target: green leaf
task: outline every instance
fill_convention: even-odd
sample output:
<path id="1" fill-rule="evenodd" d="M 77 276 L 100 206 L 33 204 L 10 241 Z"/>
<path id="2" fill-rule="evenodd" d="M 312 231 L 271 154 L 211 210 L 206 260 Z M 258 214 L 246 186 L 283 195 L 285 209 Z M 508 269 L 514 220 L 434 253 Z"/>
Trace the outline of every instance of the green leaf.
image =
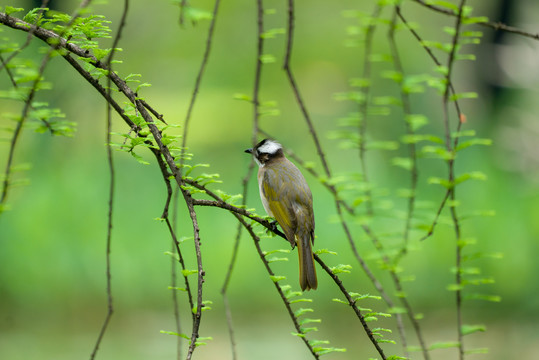
<path id="1" fill-rule="evenodd" d="M 274 249 L 276 250 L 265 251 L 263 252 L 264 256 L 267 256 L 276 253 L 283 253 L 288 254 L 292 251 L 289 249 Z"/>
<path id="2" fill-rule="evenodd" d="M 185 288 L 178 287 L 168 286 L 167 289 L 172 290 L 182 291 L 187 292 L 187 289 Z"/>
<path id="3" fill-rule="evenodd" d="M 181 333 L 177 333 L 177 332 L 161 330 L 160 333 L 165 334 L 177 336 L 181 337 L 185 339 L 190 340 L 190 337 L 188 335 Z"/>
<path id="4" fill-rule="evenodd" d="M 497 295 L 490 295 L 477 293 L 473 293 L 471 294 L 467 294 L 463 297 L 467 300 L 481 300 L 495 302 L 499 302 L 501 301 L 501 297 Z"/>
<path id="5" fill-rule="evenodd" d="M 150 163 L 144 160 L 141 156 L 137 154 L 133 151 L 129 151 L 130 154 L 140 163 L 144 165 L 149 165 Z"/>
<path id="6" fill-rule="evenodd" d="M 430 177 L 428 180 L 428 184 L 432 184 L 441 185 L 447 189 L 449 189 L 453 187 L 453 185 L 449 180 L 438 177 Z"/>
<path id="7" fill-rule="evenodd" d="M 290 304 L 298 303 L 303 302 L 310 302 L 314 301 L 312 299 L 304 298 L 298 298 L 300 299 L 295 299 L 290 301 Z"/>
<path id="8" fill-rule="evenodd" d="M 475 92 L 465 92 L 461 93 L 457 93 L 450 96 L 450 100 L 453 101 L 454 101 L 465 98 L 468 99 L 477 98 L 478 96 L 479 95 Z"/>
<path id="9" fill-rule="evenodd" d="M 456 29 L 453 27 L 444 26 L 443 29 L 444 32 L 452 36 L 455 36 L 456 34 Z"/>
<path id="10" fill-rule="evenodd" d="M 331 251 L 327 249 L 317 249 L 316 251 L 315 249 L 315 254 L 319 255 L 324 254 L 338 255 L 338 253 L 334 251 Z"/>
<path id="11" fill-rule="evenodd" d="M 442 0 L 435 0 L 433 1 L 427 1 L 428 4 L 436 5 L 442 7 L 446 8 L 453 11 L 456 15 L 459 11 L 459 7 L 456 5 L 448 1 Z"/>
<path id="12" fill-rule="evenodd" d="M 271 54 L 262 54 L 259 59 L 261 63 L 265 64 L 274 63 L 276 60 L 275 56 Z"/>
<path id="13" fill-rule="evenodd" d="M 328 354 L 332 352 L 346 352 L 346 349 L 344 348 L 326 347 L 313 347 L 313 350 L 319 355 L 323 355 Z"/>
<path id="14" fill-rule="evenodd" d="M 314 331 L 318 331 L 318 328 L 316 327 L 302 327 L 301 329 L 303 333 L 307 334 L 308 333 Z"/>
<path id="15" fill-rule="evenodd" d="M 464 286 L 461 284 L 449 284 L 446 288 L 447 290 L 452 291 L 459 291 L 463 290 Z"/>
<path id="16" fill-rule="evenodd" d="M 477 332 L 485 332 L 486 330 L 486 326 L 484 325 L 468 325 L 464 324 L 466 325 L 462 325 L 461 330 L 462 335 L 468 335 Z"/>
<path id="17" fill-rule="evenodd" d="M 321 319 L 304 318 L 298 322 L 300 326 L 301 326 L 308 323 L 320 323 L 322 322 Z"/>
<path id="18" fill-rule="evenodd" d="M 8 16 L 12 14 L 17 12 L 21 12 L 24 11 L 24 8 L 17 8 L 10 6 L 6 6 L 4 10 L 4 11 Z"/>
<path id="19" fill-rule="evenodd" d="M 492 139 L 475 138 L 460 143 L 455 149 L 457 152 L 467 148 L 471 146 L 479 145 L 483 145 L 488 146 L 492 144 Z"/>
<path id="20" fill-rule="evenodd" d="M 462 19 L 462 23 L 467 25 L 470 24 L 481 23 L 485 23 L 489 21 L 488 17 L 484 16 L 480 16 L 478 17 L 469 17 Z"/>
<path id="21" fill-rule="evenodd" d="M 267 39 L 274 38 L 278 35 L 286 34 L 286 29 L 284 28 L 272 28 L 274 29 L 270 29 L 260 35 L 262 39 Z"/>
<path id="22" fill-rule="evenodd" d="M 353 78 L 349 80 L 349 85 L 352 87 L 366 88 L 371 86 L 371 79 L 367 78 Z"/>
<path id="23" fill-rule="evenodd" d="M 483 181 L 487 179 L 487 176 L 483 173 L 479 171 L 474 171 L 474 172 L 462 174 L 454 180 L 454 185 L 457 185 L 465 181 L 473 179 L 474 180 L 483 180 Z"/>
<path id="24" fill-rule="evenodd" d="M 41 20 L 43 16 L 43 12 L 48 10 L 48 8 L 35 8 L 31 10 L 23 17 L 23 21 L 39 26 L 41 25 Z"/>
<path id="25" fill-rule="evenodd" d="M 147 83 L 141 83 L 143 84 L 139 84 L 135 90 L 135 93 L 138 93 L 140 90 L 141 89 L 145 87 L 151 87 L 151 84 Z"/>
<path id="26" fill-rule="evenodd" d="M 377 342 L 380 343 L 386 343 L 395 344 L 397 343 L 393 340 L 387 339 L 377 339 Z"/>
<path id="27" fill-rule="evenodd" d="M 97 60 L 101 60 L 107 56 L 110 53 L 111 49 L 104 49 L 97 48 L 93 49 L 94 56 L 95 56 Z"/>
<path id="28" fill-rule="evenodd" d="M 402 137 L 402 142 L 407 144 L 416 143 L 423 141 L 427 141 L 439 144 L 444 144 L 444 140 L 443 140 L 439 137 L 434 135 L 424 134 L 409 134 Z"/>
<path id="29" fill-rule="evenodd" d="M 353 266 L 344 264 L 340 264 L 338 265 L 330 268 L 330 269 L 333 274 L 346 273 L 350 273 Z"/>
<path id="30" fill-rule="evenodd" d="M 407 115 L 405 119 L 406 121 L 410 126 L 412 130 L 412 131 L 416 131 L 422 127 L 428 124 L 428 119 L 425 115 L 419 114 L 409 114 L 411 115 Z"/>
<path id="31" fill-rule="evenodd" d="M 271 280 L 276 283 L 279 281 L 287 279 L 286 278 L 286 276 L 278 276 L 272 275 L 274 276 L 270 276 Z"/>
<path id="32" fill-rule="evenodd" d="M 438 342 L 429 346 L 429 350 L 441 349 L 450 348 L 455 348 L 459 347 L 460 343 L 458 342 Z"/>
<path id="33" fill-rule="evenodd" d="M 294 312 L 295 317 L 297 318 L 305 314 L 306 313 L 310 312 L 314 312 L 314 310 L 309 308 L 300 308 Z"/>
<path id="34" fill-rule="evenodd" d="M 469 31 L 465 31 L 461 32 L 460 36 L 465 37 L 482 37 L 483 35 L 484 34 L 480 31 L 476 31 L 468 30 Z"/>
<path id="35" fill-rule="evenodd" d="M 195 270 L 184 269 L 181 271 L 183 276 L 186 277 L 193 274 L 195 274 L 199 271 Z"/>
<path id="36" fill-rule="evenodd" d="M 235 93 L 237 94 L 234 94 L 233 99 L 246 101 L 251 102 L 252 102 L 252 97 L 248 95 L 239 93 Z"/>
<path id="37" fill-rule="evenodd" d="M 363 92 L 355 91 L 351 91 L 349 92 L 345 92 L 335 93 L 334 96 L 335 100 L 340 101 L 345 101 L 347 100 L 354 101 L 360 104 L 364 103 L 366 100 L 365 96 Z"/>
<path id="38" fill-rule="evenodd" d="M 196 24 L 201 21 L 210 20 L 213 18 L 213 14 L 210 12 L 200 9 L 189 6 L 185 6 L 183 9 L 185 18 L 190 20 L 193 24 Z"/>
<path id="39" fill-rule="evenodd" d="M 422 147 L 421 152 L 425 154 L 428 154 L 436 158 L 439 158 L 447 161 L 451 160 L 455 158 L 455 153 L 452 151 L 447 150 L 446 148 L 442 146 L 437 146 L 427 145 Z"/>
<path id="40" fill-rule="evenodd" d="M 207 343 L 202 341 L 203 340 L 213 340 L 213 338 L 211 337 L 199 337 L 195 342 L 195 346 L 198 347 L 198 346 L 207 345 Z"/>
<path id="41" fill-rule="evenodd" d="M 384 78 L 392 80 L 395 82 L 400 84 L 403 80 L 403 75 L 401 72 L 392 70 L 387 70 L 382 72 L 381 76 Z"/>
<path id="42" fill-rule="evenodd" d="M 347 305 L 349 305 L 349 302 L 347 301 L 341 300 L 343 299 L 333 298 L 332 301 L 340 303 Z"/>
<path id="43" fill-rule="evenodd" d="M 408 157 L 396 157 L 392 159 L 392 165 L 403 168 L 404 169 L 409 171 L 412 169 L 413 165 L 412 159 Z"/>
<path id="44" fill-rule="evenodd" d="M 455 59 L 458 60 L 465 60 L 474 61 L 476 60 L 476 56 L 473 54 L 456 54 Z"/>
<path id="45" fill-rule="evenodd" d="M 369 57 L 369 61 L 372 62 L 381 62 L 392 63 L 393 59 L 392 55 L 388 54 L 371 54 Z"/>

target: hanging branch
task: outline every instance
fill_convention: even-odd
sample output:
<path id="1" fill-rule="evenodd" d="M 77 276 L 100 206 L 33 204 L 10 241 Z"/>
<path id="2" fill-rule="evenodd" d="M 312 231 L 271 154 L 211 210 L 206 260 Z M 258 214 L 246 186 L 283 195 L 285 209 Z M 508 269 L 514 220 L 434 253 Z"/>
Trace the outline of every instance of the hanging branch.
<path id="1" fill-rule="evenodd" d="M 442 64 L 428 46 L 426 46 L 422 38 L 419 34 L 407 21 L 402 14 L 400 7 L 396 7 L 396 12 L 399 18 L 414 37 L 427 53 L 429 56 L 438 67 L 442 66 Z M 437 225 L 441 214 L 450 196 L 451 191 L 449 188 L 445 193 L 432 222 L 427 233 L 420 239 L 422 241 L 432 236 Z M 459 119 L 457 128 L 457 132 L 460 131 L 461 127 L 464 122 L 465 117 L 460 108 L 459 101 L 455 99 L 454 102 L 457 115 Z M 447 82 L 448 80 L 446 91 L 448 88 L 451 94 L 457 94 L 450 79 L 446 77 Z M 453 147 L 456 148 L 460 137 L 456 136 L 454 142 Z M 446 142 L 447 138 L 447 131 L 446 134 Z"/>
<path id="2" fill-rule="evenodd" d="M 110 177 L 109 188 L 108 213 L 108 221 L 106 239 L 106 283 L 107 305 L 107 313 L 97 340 L 90 358 L 94 360 L 102 340 L 110 321 L 114 311 L 112 292 L 111 269 L 111 245 L 112 239 L 113 217 L 115 186 L 115 171 L 111 143 L 111 137 L 112 133 L 111 128 L 112 123 L 111 104 L 107 101 L 106 108 L 106 130 L 107 158 Z M 112 47 L 106 61 L 106 67 L 112 71 L 112 61 L 120 39 L 126 20 L 129 5 L 129 1 L 125 0 L 118 31 L 113 41 Z M 111 98 L 111 83 L 110 76 L 107 80 L 107 88 L 106 86 L 107 97 Z"/>
<path id="3" fill-rule="evenodd" d="M 257 43 L 256 62 L 254 80 L 252 101 L 253 107 L 253 126 L 251 142 L 253 146 L 257 143 L 257 137 L 259 130 L 259 119 L 260 115 L 259 106 L 259 90 L 263 64 L 261 59 L 263 53 L 264 39 L 262 35 L 264 30 L 263 7 L 262 0 L 257 0 Z M 223 298 L 232 353 L 232 359 L 236 360 L 237 356 L 236 345 L 232 320 L 232 316 L 227 295 L 228 286 L 237 257 L 243 225 L 239 221 L 237 229 L 232 253 L 223 285 L 221 289 L 221 294 Z M 242 180 L 242 207 L 247 203 L 248 184 L 254 169 L 255 164 L 251 161 L 245 176 Z"/>
<path id="4" fill-rule="evenodd" d="M 397 264 L 407 252 L 412 219 L 413 219 L 415 208 L 416 192 L 418 180 L 418 169 L 416 143 L 410 142 L 408 149 L 409 156 L 411 160 L 410 177 L 410 185 L 411 195 L 408 200 L 408 206 L 403 235 L 403 243 L 401 248 L 393 263 Z M 389 45 L 395 69 L 404 79 L 404 69 L 401 60 L 395 37 L 395 33 L 397 21 L 397 13 L 401 5 L 395 5 L 388 33 Z M 430 360 L 427 346 L 422 334 L 420 325 L 412 308 L 406 297 L 400 297 L 400 300 L 406 310 L 409 319 L 413 327 L 419 342 L 425 360 Z M 413 127 L 407 119 L 412 113 L 409 95 L 402 88 L 403 84 L 400 83 L 399 89 L 405 121 L 406 134 L 411 135 L 415 134 Z M 404 293 L 400 280 L 394 270 L 394 267 L 390 267 L 392 276 L 397 292 Z M 409 358 L 406 341 L 404 342 L 405 356 Z"/>
<path id="5" fill-rule="evenodd" d="M 369 20 L 369 23 L 365 35 L 363 70 L 362 79 L 369 82 L 362 91 L 364 98 L 360 99 L 359 108 L 359 125 L 358 129 L 359 143 L 359 156 L 362 175 L 365 182 L 370 185 L 366 157 L 366 143 L 367 123 L 369 102 L 371 71 L 371 63 L 370 58 L 372 51 L 373 38 L 376 27 L 376 22 L 380 15 L 382 8 L 381 4 L 377 3 Z M 368 185 L 365 193 L 367 197 L 366 208 L 367 206 L 367 215 L 370 217 L 374 216 L 372 192 Z"/>
<path id="6" fill-rule="evenodd" d="M 278 282 L 279 281 L 272 281 L 282 301 L 285 306 L 290 317 L 299 336 L 307 347 L 312 355 L 316 359 L 320 359 L 320 355 L 316 352 L 311 344 L 307 339 L 305 332 L 299 323 L 298 318 L 292 309 L 290 301 L 287 298 Z M 275 275 L 270 266 L 268 261 L 265 256 L 265 255 L 260 246 L 260 239 L 254 232 L 252 228 L 243 218 L 243 217 L 235 213 L 233 213 L 236 218 L 243 226 L 248 232 L 253 240 L 258 254 L 265 267 L 268 274 L 270 278 L 274 278 Z"/>
<path id="7" fill-rule="evenodd" d="M 2 187 L 2 193 L 0 197 L 0 212 L 2 214 L 7 198 L 15 149 L 21 134 L 22 129 L 27 117 L 29 110 L 32 109 L 32 101 L 38 85 L 47 64 L 53 51 L 51 48 L 46 55 L 43 60 L 37 76 L 33 83 L 29 94 L 25 102 L 21 118 L 17 123 L 10 144 Z M 6 65 L 19 53 L 31 43 L 35 29 L 37 28 L 35 24 L 29 24 L 30 28 L 28 32 L 26 43 L 17 51 L 12 54 L 5 61 L 2 57 L 0 71 L 5 67 L 9 78 L 15 87 L 18 87 L 9 69 Z M 41 5 L 41 9 L 37 18 L 38 20 L 48 3 L 49 0 L 44 0 Z"/>
<path id="8" fill-rule="evenodd" d="M 331 176 L 329 166 L 327 162 L 325 154 L 322 148 L 316 131 L 304 102 L 302 98 L 292 72 L 290 62 L 292 51 L 292 46 L 294 35 L 294 27 L 295 29 L 294 21 L 295 17 L 294 8 L 294 0 L 288 0 L 288 17 L 286 50 L 284 59 L 283 70 L 285 71 L 297 103 L 303 115 L 314 143 L 319 157 L 322 163 L 326 175 L 329 179 Z"/>
<path id="9" fill-rule="evenodd" d="M 167 188 L 167 204 L 170 204 L 171 197 L 174 196 L 172 200 L 173 205 L 172 216 L 173 221 L 172 224 L 168 217 L 168 209 L 165 207 L 164 215 L 166 215 L 167 226 L 172 237 L 172 246 L 171 253 L 178 252 L 178 260 L 181 264 L 183 270 L 185 267 L 177 239 L 175 233 L 176 235 L 178 216 L 178 191 L 173 191 L 168 176 L 166 180 Z M 171 256 L 171 292 L 174 318 L 176 329 L 176 333 L 181 334 L 182 330 L 179 307 L 179 302 L 177 294 L 177 274 L 176 259 Z M 182 340 L 180 336 L 176 341 L 177 345 L 177 360 L 181 360 L 182 346 Z M 188 293 L 188 298 L 192 301 L 192 295 L 187 278 L 184 274 L 184 281 L 186 281 L 186 290 Z M 162 172 L 167 170 L 164 165 Z M 160 155 L 158 159 L 162 159 Z"/>
<path id="10" fill-rule="evenodd" d="M 189 124 L 194 106 L 196 101 L 202 79 L 210 54 L 217 15 L 219 10 L 220 0 L 216 0 L 215 3 L 209 28 L 208 33 L 206 40 L 206 44 L 202 60 L 199 71 L 197 75 L 194 88 L 192 93 L 184 123 L 183 135 L 182 140 L 182 151 L 185 151 L 186 147 Z M 180 23 L 184 24 L 183 23 L 183 7 L 186 4 L 182 2 L 182 9 L 180 19 Z M 181 160 L 181 165 L 183 165 L 184 158 L 182 155 Z"/>
<path id="11" fill-rule="evenodd" d="M 447 66 L 446 85 L 442 100 L 443 112 L 443 119 L 446 136 L 446 146 L 448 153 L 453 155 L 448 160 L 448 180 L 451 200 L 454 204 L 455 198 L 455 183 L 454 164 L 455 160 L 454 156 L 455 151 L 454 144 L 451 140 L 450 121 L 448 107 L 450 92 L 450 81 L 452 74 L 453 67 L 456 56 L 458 43 L 462 21 L 463 8 L 466 0 L 460 0 L 459 9 L 455 27 L 455 33 L 453 37 L 452 47 L 449 56 Z M 464 353 L 462 321 L 462 292 L 461 288 L 462 280 L 461 275 L 462 247 L 460 243 L 461 237 L 460 225 L 455 206 L 450 206 L 450 211 L 454 227 L 456 242 L 456 303 L 457 323 L 458 341 L 459 359 L 464 360 Z M 458 116 L 458 129 L 460 129 L 462 116 Z"/>

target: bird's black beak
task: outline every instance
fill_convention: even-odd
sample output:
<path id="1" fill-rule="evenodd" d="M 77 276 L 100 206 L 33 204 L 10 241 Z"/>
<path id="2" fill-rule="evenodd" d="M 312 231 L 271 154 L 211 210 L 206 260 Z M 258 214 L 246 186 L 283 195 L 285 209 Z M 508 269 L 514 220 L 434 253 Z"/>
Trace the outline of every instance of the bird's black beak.
<path id="1" fill-rule="evenodd" d="M 247 149 L 243 152 L 247 153 L 252 154 L 253 150 L 254 149 L 250 148 L 248 149 Z"/>

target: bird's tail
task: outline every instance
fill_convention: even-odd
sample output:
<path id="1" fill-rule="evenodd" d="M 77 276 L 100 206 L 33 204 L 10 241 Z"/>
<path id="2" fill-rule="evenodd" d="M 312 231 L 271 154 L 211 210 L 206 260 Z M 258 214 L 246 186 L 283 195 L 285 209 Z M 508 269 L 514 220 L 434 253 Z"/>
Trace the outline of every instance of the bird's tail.
<path id="1" fill-rule="evenodd" d="M 314 263 L 314 258 L 312 250 L 311 239 L 311 235 L 301 236 L 296 236 L 296 241 L 298 249 L 299 261 L 299 276 L 300 284 L 302 291 L 313 289 L 313 290 L 317 288 L 317 280 L 316 271 Z"/>

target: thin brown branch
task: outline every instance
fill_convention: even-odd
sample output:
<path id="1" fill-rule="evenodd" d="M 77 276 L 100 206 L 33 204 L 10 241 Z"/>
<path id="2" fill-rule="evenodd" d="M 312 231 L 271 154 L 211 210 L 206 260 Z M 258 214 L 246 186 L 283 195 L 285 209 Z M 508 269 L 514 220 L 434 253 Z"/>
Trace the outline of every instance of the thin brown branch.
<path id="1" fill-rule="evenodd" d="M 215 0 L 215 2 L 211 21 L 209 27 L 205 48 L 202 60 L 196 79 L 194 88 L 192 93 L 184 123 L 182 143 L 182 151 L 185 151 L 186 148 L 189 125 L 192 113 L 197 97 L 202 79 L 210 54 L 217 15 L 219 10 L 220 0 Z M 180 160 L 183 166 L 184 157 L 182 156 Z M 184 5 L 182 2 L 182 10 Z M 182 19 L 182 14 L 179 18 Z M 180 13 L 183 14 L 183 11 Z"/>
<path id="2" fill-rule="evenodd" d="M 31 103 L 38 83 L 39 82 L 52 51 L 50 51 L 43 60 L 40 70 L 39 75 L 34 82 L 29 95 L 25 102 L 23 113 L 20 120 L 17 123 L 11 139 L 6 166 L 4 172 L 4 177 L 2 187 L 2 193 L 0 197 L 0 214 L 2 213 L 7 200 L 8 190 L 11 180 L 11 172 L 16 146 L 22 131 L 27 115 L 29 109 L 33 108 Z M 12 75 L 7 65 L 14 57 L 30 44 L 35 30 L 37 28 L 35 24 L 29 24 L 30 27 L 25 44 L 12 54 L 5 60 L 2 57 L 0 71 L 5 67 L 9 78 L 15 88 L 18 86 Z M 40 17 L 48 3 L 50 0 L 44 0 L 41 6 L 42 10 L 39 11 L 38 18 Z"/>
<path id="3" fill-rule="evenodd" d="M 257 142 L 257 138 L 259 126 L 259 119 L 260 115 L 259 106 L 260 102 L 259 97 L 260 84 L 263 64 L 261 59 L 264 45 L 264 39 L 262 35 L 264 30 L 263 5 L 261 0 L 257 0 L 257 35 L 256 39 L 257 43 L 255 69 L 252 100 L 253 108 L 253 126 L 251 142 L 253 147 Z M 228 286 L 237 257 L 243 224 L 239 221 L 232 254 L 221 291 L 224 302 L 228 330 L 230 338 L 232 354 L 232 359 L 237 360 L 236 344 L 231 311 L 228 301 L 227 292 Z M 242 181 L 242 205 L 246 205 L 248 184 L 254 169 L 254 163 L 250 162 L 248 169 L 245 176 Z"/>
<path id="4" fill-rule="evenodd" d="M 181 321 L 179 307 L 179 302 L 176 289 L 177 287 L 177 268 L 175 259 L 171 257 L 171 289 L 172 301 L 176 331 L 178 334 L 182 333 Z M 168 220 L 167 226 L 171 226 L 169 228 L 170 233 L 173 234 L 172 239 L 172 252 L 177 251 L 178 255 L 178 261 L 183 262 L 183 259 L 179 250 L 179 244 L 176 238 L 178 215 L 178 195 L 179 189 L 171 194 L 173 197 L 172 224 L 170 224 L 170 220 Z M 178 337 L 177 341 L 177 360 L 181 360 L 182 346 L 182 341 L 181 337 Z M 169 188 L 172 189 L 168 178 L 167 195 Z M 168 198 L 167 203 L 171 201 Z M 182 268 L 186 268 L 184 264 Z M 186 280 L 186 276 L 184 276 L 184 280 Z"/>
<path id="5" fill-rule="evenodd" d="M 315 145 L 319 157 L 323 166 L 325 174 L 329 179 L 331 174 L 330 169 L 316 131 L 308 111 L 300 93 L 299 88 L 296 82 L 290 65 L 292 53 L 292 47 L 294 35 L 295 24 L 294 19 L 295 19 L 294 0 L 288 0 L 288 8 L 287 37 L 285 57 L 283 68 L 286 73 L 288 79 L 296 101 L 301 111 L 310 133 Z"/>
<path id="6" fill-rule="evenodd" d="M 315 351 L 313 347 L 306 338 L 305 333 L 298 321 L 297 317 L 292 309 L 290 302 L 284 293 L 281 287 L 277 281 L 272 281 L 281 299 L 284 304 L 298 334 L 302 335 L 299 336 L 307 347 L 312 355 L 315 359 L 319 359 L 320 355 Z M 265 255 L 260 246 L 260 239 L 255 233 L 252 228 L 241 216 L 236 213 L 232 213 L 244 227 L 248 232 L 254 241 L 255 247 L 259 256 L 263 263 L 270 278 L 275 276 L 274 272 L 273 272 Z"/>
<path id="7" fill-rule="evenodd" d="M 251 142 L 253 146 L 257 143 L 257 138 L 259 126 L 260 112 L 260 102 L 259 95 L 263 64 L 262 59 L 264 44 L 264 39 L 263 35 L 264 29 L 264 21 L 263 14 L 264 12 L 262 0 L 257 0 L 257 39 L 256 56 L 255 69 L 252 100 L 253 106 L 253 129 Z"/>
<path id="8" fill-rule="evenodd" d="M 400 7 L 396 7 L 396 13 L 399 18 L 418 42 L 437 66 L 442 66 L 442 64 L 429 47 L 425 45 L 423 39 L 415 29 L 411 27 L 402 13 Z M 445 194 L 436 213 L 428 232 L 420 240 L 424 240 L 430 237 L 434 232 L 435 227 L 437 226 L 439 218 L 450 196 L 451 189 L 448 189 Z M 464 116 L 460 108 L 459 101 L 455 99 L 454 103 L 456 112 L 459 119 L 457 127 L 457 133 L 461 129 L 463 122 L 462 120 Z M 451 94 L 456 94 L 456 92 L 450 78 L 446 76 L 447 85 L 446 87 L 446 91 L 450 91 Z M 446 140 L 446 146 L 450 149 L 449 141 L 450 137 L 450 132 L 447 128 L 445 134 Z M 459 138 L 458 136 L 454 139 L 453 148 L 456 148 L 458 144 Z M 446 123 L 444 120 L 444 127 Z"/>
<path id="9" fill-rule="evenodd" d="M 371 71 L 371 57 L 374 33 L 376 29 L 376 21 L 379 17 L 382 9 L 381 3 L 377 3 L 370 18 L 368 26 L 365 33 L 365 38 L 363 52 L 363 70 L 362 79 L 370 83 L 362 89 L 363 97 L 359 103 L 359 124 L 358 128 L 359 144 L 359 157 L 361 170 L 364 181 L 368 184 L 370 184 L 366 155 L 366 141 L 368 118 L 369 103 Z M 365 192 L 367 198 L 366 205 L 367 216 L 372 217 L 374 214 L 372 192 L 368 185 Z"/>
<path id="10" fill-rule="evenodd" d="M 167 197 L 164 208 L 163 213 L 161 217 L 165 220 L 168 229 L 171 236 L 173 245 L 178 257 L 178 262 L 183 270 L 187 270 L 183 256 L 181 251 L 174 227 L 170 220 L 169 213 L 169 207 L 173 193 L 173 188 L 169 179 L 170 173 L 168 172 L 168 168 L 161 155 L 158 150 L 152 149 L 151 150 L 155 157 L 158 164 L 167 189 Z M 189 280 L 187 276 L 183 275 L 186 290 L 190 307 L 189 309 L 194 321 L 194 315 L 191 310 L 194 308 L 194 304 L 192 292 Z"/>
<path id="11" fill-rule="evenodd" d="M 323 262 L 317 254 L 314 254 L 314 258 L 318 263 L 333 280 L 343 294 L 356 315 L 360 321 L 366 334 L 378 352 L 382 359 L 386 359 L 386 357 L 383 350 L 380 346 L 373 333 L 367 323 L 359 308 L 357 307 L 356 302 L 352 297 L 349 292 L 344 286 L 342 282 L 338 276 Z"/>
<path id="12" fill-rule="evenodd" d="M 418 177 L 418 170 L 416 144 L 412 141 L 408 146 L 408 152 L 411 160 L 410 179 L 410 187 L 411 195 L 408 200 L 408 206 L 406 219 L 403 234 L 403 244 L 393 263 L 397 264 L 407 252 L 412 219 L 414 215 Z M 393 60 L 393 64 L 396 71 L 404 78 L 405 74 L 395 36 L 395 31 L 397 23 L 397 13 L 400 5 L 396 5 L 394 9 L 392 19 L 388 33 L 389 45 Z M 429 360 L 430 356 L 418 321 L 411 305 L 406 297 L 400 297 L 400 300 L 406 310 L 419 342 L 425 360 Z M 406 134 L 413 136 L 415 133 L 413 127 L 407 119 L 412 114 L 410 97 L 403 89 L 400 83 L 399 89 L 405 121 Z M 395 271 L 391 270 L 391 277 L 398 293 L 404 293 L 400 279 Z M 407 348 L 406 340 L 404 337 L 403 346 L 406 358 L 410 357 Z M 398 323 L 399 331 L 403 332 L 402 323 Z M 394 270 L 394 267 L 389 268 Z"/>
<path id="13" fill-rule="evenodd" d="M 444 126 L 446 134 L 446 146 L 447 150 L 450 154 L 454 154 L 455 150 L 451 137 L 449 113 L 448 107 L 450 92 L 449 85 L 453 70 L 453 67 L 457 52 L 457 46 L 462 24 L 462 16 L 465 3 L 466 0 L 461 0 L 459 6 L 451 50 L 449 56 L 447 65 L 446 86 L 442 101 Z M 464 350 L 462 326 L 462 291 L 460 287 L 462 283 L 461 274 L 462 247 L 460 245 L 460 225 L 455 206 L 450 206 L 450 211 L 454 227 L 456 239 L 456 282 L 457 290 L 455 291 L 456 297 L 456 307 L 457 325 L 458 343 L 459 359 L 464 360 Z M 454 203 L 455 197 L 455 193 L 454 178 L 455 180 L 454 167 L 455 159 L 453 155 L 448 161 L 448 181 L 450 185 L 450 198 Z M 457 121 L 459 130 L 462 123 L 460 113 Z"/>
<path id="14" fill-rule="evenodd" d="M 243 227 L 241 223 L 238 223 L 238 225 L 231 257 L 227 270 L 221 291 L 221 296 L 222 294 L 224 304 L 228 330 L 230 338 L 232 354 L 232 359 L 237 360 L 237 354 L 235 336 L 231 312 L 227 294 L 228 287 L 237 258 L 242 231 Z M 249 178 L 251 178 L 254 167 L 254 163 L 251 161 L 245 176 L 242 181 L 242 206 L 245 206 L 247 199 Z"/>
<path id="15" fill-rule="evenodd" d="M 106 278 L 107 312 L 100 332 L 91 355 L 91 359 L 94 359 L 96 355 L 104 335 L 107 329 L 114 312 L 112 289 L 111 266 L 111 249 L 112 239 L 113 217 L 114 205 L 115 183 L 115 171 L 111 143 L 111 134 L 112 122 L 111 105 L 108 101 L 106 104 L 106 131 L 107 159 L 110 178 L 109 184 L 108 219 L 106 239 Z M 123 30 L 125 26 L 126 19 L 129 6 L 129 1 L 125 0 L 118 31 L 114 39 L 112 48 L 106 60 L 107 67 L 111 68 L 111 64 Z M 111 99 L 110 78 L 107 78 L 107 96 Z"/>

